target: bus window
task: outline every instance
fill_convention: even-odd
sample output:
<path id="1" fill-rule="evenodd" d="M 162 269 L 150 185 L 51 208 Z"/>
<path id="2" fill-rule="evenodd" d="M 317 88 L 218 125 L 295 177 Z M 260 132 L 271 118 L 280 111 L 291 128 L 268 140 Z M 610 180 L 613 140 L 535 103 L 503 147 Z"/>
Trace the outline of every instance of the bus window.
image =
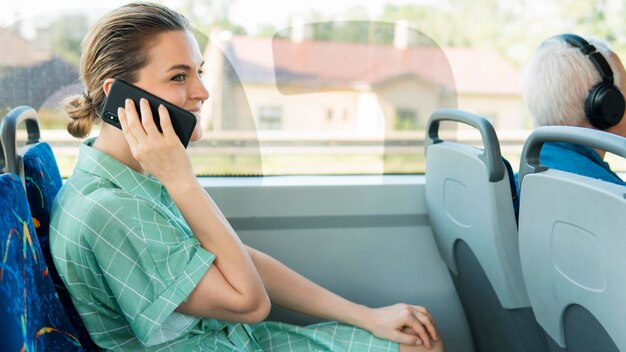
<path id="1" fill-rule="evenodd" d="M 297 6 L 285 1 L 220 0 L 216 1 L 160 0 L 189 17 L 206 60 L 205 82 L 211 94 L 203 109 L 204 138 L 190 146 L 195 170 L 200 175 L 367 174 L 424 173 L 423 142 L 426 122 L 435 108 L 455 107 L 485 116 L 496 128 L 503 146 L 503 153 L 516 168 L 524 139 L 533 127 L 520 95 L 520 73 L 538 44 L 551 34 L 574 31 L 607 39 L 619 55 L 626 47 L 626 38 L 623 34 L 626 8 L 617 1 L 591 2 L 572 5 L 562 0 L 532 1 L 517 4 L 492 0 L 435 2 L 394 0 L 366 5 L 354 0 L 299 2 Z M 52 144 L 64 176 L 71 175 L 79 142 L 64 130 L 66 120 L 60 108 L 63 97 L 84 92 L 78 72 L 81 40 L 97 17 L 125 2 L 113 0 L 98 6 L 74 0 L 63 0 L 50 4 L 38 0 L 7 1 L 0 4 L 0 113 L 5 113 L 15 106 L 30 105 L 39 112 L 43 138 Z M 474 131 L 452 125 L 446 128 L 455 138 L 472 143 L 479 140 Z M 617 164 L 617 170 L 626 170 L 626 165 Z"/>

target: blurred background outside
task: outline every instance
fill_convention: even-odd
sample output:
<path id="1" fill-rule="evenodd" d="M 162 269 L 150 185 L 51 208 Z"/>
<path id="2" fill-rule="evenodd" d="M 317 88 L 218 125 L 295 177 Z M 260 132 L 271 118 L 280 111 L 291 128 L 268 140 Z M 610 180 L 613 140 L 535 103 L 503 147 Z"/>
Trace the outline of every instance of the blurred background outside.
<path id="1" fill-rule="evenodd" d="M 424 128 L 432 111 L 446 106 L 459 108 L 487 117 L 497 130 L 504 154 L 516 169 L 522 145 L 533 125 L 521 98 L 520 79 L 523 68 L 537 46 L 549 36 L 565 32 L 593 35 L 608 41 L 620 58 L 626 50 L 626 7 L 621 0 L 574 2 L 563 0 L 500 1 L 496 0 L 401 1 L 319 0 L 315 1 L 193 0 L 157 0 L 181 12 L 191 21 L 206 62 L 204 79 L 211 96 L 202 110 L 204 137 L 189 147 L 197 175 L 400 174 L 424 172 Z M 66 120 L 60 106 L 66 96 L 85 92 L 78 74 L 81 42 L 94 20 L 125 2 L 114 0 L 108 2 L 67 0 L 54 2 L 4 0 L 0 7 L 0 115 L 19 105 L 30 105 L 38 111 L 43 139 L 52 144 L 64 177 L 71 175 L 80 141 L 65 131 Z M 446 125 L 446 136 L 476 144 L 480 135 L 470 128 Z M 626 171 L 626 162 L 610 155 L 608 161 L 622 171 Z"/>

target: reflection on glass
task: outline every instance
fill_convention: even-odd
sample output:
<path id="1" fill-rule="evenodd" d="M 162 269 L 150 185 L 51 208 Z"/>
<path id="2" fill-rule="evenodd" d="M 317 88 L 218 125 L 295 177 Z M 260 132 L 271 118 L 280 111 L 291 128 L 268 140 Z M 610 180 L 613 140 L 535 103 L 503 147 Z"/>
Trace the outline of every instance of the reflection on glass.
<path id="1" fill-rule="evenodd" d="M 297 25 L 277 32 L 271 39 L 215 34 L 212 44 L 219 46 L 240 80 L 240 85 L 229 84 L 230 67 L 210 71 L 224 72 L 222 85 L 213 83 L 211 91 L 221 97 L 237 101 L 236 106 L 248 104 L 252 112 L 260 143 L 264 174 L 367 173 L 423 172 L 423 130 L 431 113 L 439 107 L 456 107 L 456 92 L 451 68 L 443 51 L 427 36 L 403 23 L 350 21 L 346 22 L 323 22 Z M 218 102 L 214 101 L 210 114 L 212 131 L 227 131 L 244 124 L 238 120 L 246 117 L 233 110 L 227 112 Z M 208 64 L 220 64 L 215 59 Z"/>
<path id="2" fill-rule="evenodd" d="M 431 113 L 441 107 L 459 107 L 488 117 L 497 128 L 522 130 L 524 116 L 521 98 L 517 91 L 517 72 L 492 50 L 465 48 L 440 48 L 432 39 L 401 21 L 397 23 L 353 21 L 300 24 L 278 31 L 271 38 L 237 35 L 215 29 L 210 33 L 196 33 L 205 55 L 205 82 L 211 94 L 203 109 L 204 138 L 189 147 L 196 172 L 201 175 L 359 174 L 424 172 L 423 142 L 425 125 Z M 96 17 L 92 10 L 77 12 L 46 14 L 20 21 L 0 31 L 0 112 L 5 113 L 18 105 L 30 105 L 39 112 L 43 139 L 52 144 L 64 176 L 71 175 L 80 141 L 72 138 L 65 130 L 66 119 L 60 110 L 63 97 L 84 92 L 78 73 L 79 44 Z M 455 139 L 457 126 L 445 123 L 442 127 Z"/>

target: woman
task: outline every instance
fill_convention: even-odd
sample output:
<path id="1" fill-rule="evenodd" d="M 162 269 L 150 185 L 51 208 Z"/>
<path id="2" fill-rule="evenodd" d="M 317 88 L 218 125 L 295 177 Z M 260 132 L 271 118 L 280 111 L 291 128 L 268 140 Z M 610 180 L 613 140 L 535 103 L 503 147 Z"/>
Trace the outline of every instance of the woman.
<path id="1" fill-rule="evenodd" d="M 57 197 L 52 213 L 51 240 L 55 263 L 92 338 L 101 348 L 119 350 L 241 351 L 282 350 L 347 350 L 396 351 L 417 351 L 428 348 L 442 349 L 431 315 L 422 307 L 403 304 L 374 309 L 352 303 L 314 284 L 269 256 L 246 246 L 241 242 L 213 201 L 196 179 L 188 155 L 173 130 L 167 110 L 151 111 L 145 99 L 136 107 L 129 99 L 125 107 L 118 110 L 122 130 L 103 123 L 99 136 L 82 143 L 76 169 Z M 201 80 L 203 58 L 186 19 L 176 12 L 157 4 L 137 3 L 124 6 L 105 16 L 93 27 L 83 44 L 81 75 L 87 89 L 85 95 L 67 99 L 65 109 L 71 120 L 67 130 L 76 137 L 86 137 L 115 78 L 125 80 L 195 114 L 198 120 L 191 141 L 201 138 L 199 114 L 202 103 L 210 97 Z M 326 323 L 305 327 L 276 323 L 260 323 L 269 313 L 270 301 L 285 308 L 341 323 Z M 162 134 L 155 125 L 151 113 L 160 115 Z"/>

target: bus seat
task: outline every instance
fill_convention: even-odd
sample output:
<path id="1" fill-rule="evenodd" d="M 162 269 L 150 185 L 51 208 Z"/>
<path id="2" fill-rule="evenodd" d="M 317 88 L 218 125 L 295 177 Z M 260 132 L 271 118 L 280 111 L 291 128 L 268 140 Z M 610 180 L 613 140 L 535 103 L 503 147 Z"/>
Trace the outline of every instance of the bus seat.
<path id="1" fill-rule="evenodd" d="M 0 177 L 0 248 L 2 261 L 0 265 L 0 325 L 0 346 L 7 351 L 84 351 L 72 326 L 65 313 L 55 290 L 36 235 L 23 184 L 13 168 L 8 167 L 7 156 L 0 143 L 2 173 Z"/>
<path id="2" fill-rule="evenodd" d="M 18 171 L 25 185 L 29 207 L 42 251 L 44 259 L 48 266 L 49 273 L 62 305 L 74 328 L 82 345 L 89 350 L 97 350 L 71 300 L 71 298 L 54 265 L 49 245 L 49 233 L 50 213 L 53 201 L 62 185 L 62 180 L 56 160 L 49 144 L 41 141 L 36 111 L 28 106 L 20 106 L 8 113 L 3 120 L 3 135 L 8 155 L 18 155 L 15 159 L 8 162 Z M 16 129 L 21 123 L 25 123 L 28 136 L 27 144 L 18 150 L 15 142 L 16 136 Z"/>
<path id="3" fill-rule="evenodd" d="M 426 200 L 429 217 L 441 255 L 448 267 L 467 316 L 477 351 L 549 351 L 545 337 L 532 312 L 523 279 L 519 260 L 518 239 L 515 204 L 517 192 L 510 167 L 501 156 L 499 144 L 495 131 L 487 120 L 479 116 L 456 109 L 440 109 L 433 113 L 427 126 L 426 147 Z M 479 130 L 485 150 L 452 141 L 442 140 L 438 134 L 441 121 L 453 121 L 469 125 Z"/>
<path id="4" fill-rule="evenodd" d="M 587 177 L 545 167 L 539 163 L 540 150 L 545 142 L 566 142 L 601 149 L 626 158 L 626 139 L 610 133 L 578 127 L 550 126 L 536 129 L 527 139 L 522 153 L 519 176 L 521 191 L 520 214 L 520 253 L 522 269 L 530 300 L 538 321 L 557 347 L 570 351 L 626 351 L 626 336 L 623 332 L 623 322 L 626 315 L 626 276 L 623 271 L 626 266 L 626 237 L 623 232 L 626 227 L 626 190 L 623 186 Z"/>

